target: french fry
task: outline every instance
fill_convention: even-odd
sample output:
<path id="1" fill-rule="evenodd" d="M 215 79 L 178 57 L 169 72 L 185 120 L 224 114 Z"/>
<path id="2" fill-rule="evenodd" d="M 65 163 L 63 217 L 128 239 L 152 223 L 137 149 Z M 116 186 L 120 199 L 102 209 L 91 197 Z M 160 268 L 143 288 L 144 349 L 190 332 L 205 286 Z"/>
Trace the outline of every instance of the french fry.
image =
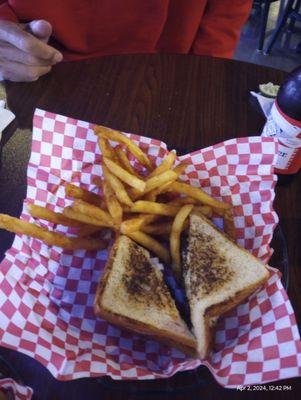
<path id="1" fill-rule="evenodd" d="M 103 164 L 103 172 L 105 180 L 106 180 L 111 187 L 115 194 L 118 200 L 122 203 L 126 205 L 131 206 L 133 205 L 133 202 L 129 196 L 122 182 L 115 175 L 111 174 L 107 167 Z"/>
<path id="2" fill-rule="evenodd" d="M 130 218 L 132 216 L 131 207 L 124 205 L 123 206 L 123 211 L 124 215 L 123 213 L 125 219 Z"/>
<path id="3" fill-rule="evenodd" d="M 173 205 L 180 206 L 188 204 L 193 204 L 194 206 L 193 210 L 195 211 L 193 212 L 199 213 L 206 216 L 206 217 L 211 218 L 212 216 L 213 211 L 211 207 L 209 206 L 203 206 L 198 204 L 200 204 L 199 201 L 193 198 L 188 196 L 189 197 L 180 197 L 173 200 L 168 203 Z"/>
<path id="4" fill-rule="evenodd" d="M 0 227 L 14 233 L 19 234 L 24 234 L 38 239 L 50 246 L 56 246 L 64 248 L 70 250 L 80 249 L 91 250 L 103 249 L 105 247 L 105 243 L 101 240 L 97 239 L 73 238 L 68 237 L 65 235 L 50 231 L 48 229 L 40 227 L 36 225 L 23 220 L 18 219 L 4 214 L 0 214 Z"/>
<path id="5" fill-rule="evenodd" d="M 161 164 L 150 173 L 149 178 L 159 175 L 166 171 L 171 170 L 177 155 L 175 151 L 171 151 L 163 160 Z"/>
<path id="6" fill-rule="evenodd" d="M 107 167 L 111 173 L 118 177 L 120 180 L 126 183 L 130 186 L 135 188 L 142 193 L 145 189 L 146 184 L 143 180 L 136 177 L 136 176 L 131 174 L 116 163 L 113 161 L 109 159 L 104 157 L 104 162 Z"/>
<path id="7" fill-rule="evenodd" d="M 182 206 L 182 205 L 191 204 L 195 205 L 200 204 L 199 201 L 194 198 L 190 197 L 191 196 L 187 196 L 185 197 L 179 197 L 175 199 L 170 202 L 171 203 L 175 205 Z"/>
<path id="8" fill-rule="evenodd" d="M 120 204 L 117 199 L 115 194 L 109 183 L 106 180 L 103 185 L 104 195 L 108 211 L 116 224 L 120 225 L 122 221 L 123 211 L 123 210 Z"/>
<path id="9" fill-rule="evenodd" d="M 63 214 L 54 212 L 48 208 L 32 205 L 28 206 L 30 214 L 36 218 L 40 218 L 55 223 L 79 228 L 78 233 L 78 240 L 99 231 L 103 227 L 108 227 L 123 234 L 127 234 L 139 243 L 152 250 L 166 261 L 169 257 L 169 252 L 147 234 L 162 235 L 170 234 L 170 241 L 173 264 L 178 275 L 180 266 L 179 238 L 181 230 L 187 226 L 186 218 L 192 209 L 197 213 L 211 217 L 212 211 L 224 217 L 225 231 L 232 237 L 235 233 L 232 210 L 230 205 L 213 199 L 201 189 L 177 180 L 186 168 L 188 164 L 184 161 L 173 168 L 176 157 L 176 152 L 172 151 L 165 157 L 160 165 L 154 170 L 150 160 L 144 152 L 132 141 L 125 135 L 120 132 L 96 125 L 95 132 L 98 138 L 98 143 L 103 156 L 103 169 L 104 181 L 95 180 L 95 184 L 103 189 L 104 200 L 99 195 L 78 187 L 70 183 L 66 185 L 66 195 L 75 198 L 73 206 L 65 208 Z M 151 172 L 145 182 L 134 169 L 122 147 L 123 145 L 143 165 Z M 175 217 L 173 222 L 160 222 L 156 224 L 151 224 L 160 216 Z M 136 217 L 123 220 L 125 213 L 144 213 Z M 173 200 L 173 193 L 186 195 Z M 110 140 L 119 143 L 114 149 L 111 145 Z M 162 202 L 155 202 L 160 194 L 164 194 L 161 200 Z M 56 240 L 52 236 L 52 241 L 61 241 L 58 235 Z M 127 189 L 124 183 L 130 187 Z"/>
<path id="10" fill-rule="evenodd" d="M 184 172 L 188 165 L 188 163 L 184 161 L 185 162 L 182 162 L 176 166 L 173 170 L 176 174 L 177 172 L 178 177 Z"/>
<path id="11" fill-rule="evenodd" d="M 143 196 L 143 200 L 152 201 L 156 201 L 157 196 L 168 191 L 170 187 L 173 182 L 167 182 L 161 186 L 154 189 L 148 193 Z"/>
<path id="12" fill-rule="evenodd" d="M 140 231 L 136 231 L 128 234 L 126 235 L 130 238 L 147 249 L 151 251 L 158 256 L 159 259 L 168 264 L 170 260 L 170 256 L 168 250 L 157 241 L 150 236 Z"/>
<path id="13" fill-rule="evenodd" d="M 228 210 L 231 210 L 231 208 L 227 209 L 223 209 L 216 207 L 212 207 L 213 214 L 217 214 L 217 215 L 222 217 L 224 218 L 226 213 L 227 213 Z"/>
<path id="14" fill-rule="evenodd" d="M 67 217 L 76 221 L 79 221 L 86 225 L 88 225 L 98 227 L 112 227 L 112 224 L 109 224 L 107 221 L 92 217 L 80 212 L 72 207 L 67 207 L 63 209 L 63 214 Z"/>
<path id="15" fill-rule="evenodd" d="M 234 222 L 233 209 L 229 209 L 231 210 L 227 210 L 224 215 L 224 230 L 226 234 L 230 236 L 230 238 L 236 241 L 236 230 Z"/>
<path id="16" fill-rule="evenodd" d="M 71 219 L 65 216 L 61 213 L 58 213 L 53 211 L 46 207 L 42 207 L 37 205 L 32 204 L 28 204 L 27 207 L 29 213 L 32 217 L 41 219 L 57 224 L 65 226 L 74 227 L 81 227 L 83 224 L 77 221 Z"/>
<path id="17" fill-rule="evenodd" d="M 111 216 L 107 212 L 103 210 L 98 207 L 83 201 L 84 200 L 76 199 L 73 204 L 72 209 L 73 207 L 73 210 L 105 223 L 114 229 L 116 228 L 116 226 Z"/>
<path id="18" fill-rule="evenodd" d="M 154 221 L 157 217 L 156 215 L 152 214 L 151 215 L 145 214 L 146 215 L 141 215 L 138 217 L 129 219 L 122 222 L 120 228 L 121 233 L 126 235 L 126 234 L 140 230 L 142 230 L 142 227 L 147 224 Z"/>
<path id="19" fill-rule="evenodd" d="M 158 175 L 156 175 L 148 179 L 147 179 L 145 188 L 144 193 L 145 194 L 159 187 L 161 188 L 163 184 L 164 185 L 173 182 L 178 178 L 177 174 L 173 171 L 172 170 L 168 170 Z"/>
<path id="20" fill-rule="evenodd" d="M 142 193 L 135 188 L 131 187 L 128 187 L 127 190 L 127 192 L 133 202 L 141 198 L 142 195 L 143 197 L 143 193 Z"/>
<path id="21" fill-rule="evenodd" d="M 60 245 L 69 249 L 74 249 L 78 248 L 89 249 L 101 248 L 105 246 L 104 241 L 89 237 L 99 231 L 107 232 L 107 228 L 112 229 L 116 235 L 125 234 L 141 245 L 157 254 L 164 262 L 170 262 L 170 254 L 168 250 L 149 235 L 159 235 L 161 240 L 168 239 L 170 244 L 173 268 L 179 279 L 181 266 L 180 251 L 180 239 L 181 231 L 189 225 L 187 217 L 191 211 L 210 218 L 213 212 L 224 217 L 224 229 L 231 237 L 235 237 L 235 228 L 233 220 L 233 210 L 230 205 L 216 200 L 212 198 L 200 188 L 194 187 L 180 180 L 179 176 L 184 172 L 188 165 L 185 161 L 174 167 L 177 155 L 175 151 L 170 152 L 155 169 L 147 155 L 131 140 L 121 132 L 100 126 L 95 126 L 95 131 L 102 156 L 103 179 L 97 177 L 93 179 L 94 184 L 103 190 L 104 198 L 70 183 L 65 186 L 66 196 L 74 198 L 73 206 L 64 208 L 63 214 L 54 212 L 48 208 L 34 205 L 27 206 L 32 217 L 44 219 L 53 223 L 78 228 L 78 238 L 67 237 L 21 220 L 0 214 L 0 227 L 19 233 L 24 233 L 41 239 L 50 245 Z M 136 172 L 128 158 L 129 152 L 150 172 L 144 179 Z M 109 141 L 117 142 L 117 146 L 113 147 Z M 162 219 L 161 216 L 172 217 Z"/>
<path id="22" fill-rule="evenodd" d="M 222 202 L 215 199 L 210 196 L 205 192 L 202 189 L 195 187 L 183 182 L 174 182 L 169 186 L 168 190 L 177 193 L 183 194 L 191 197 L 196 199 L 202 203 L 202 204 L 207 205 L 213 207 L 217 209 L 224 210 L 231 208 L 231 205 L 227 203 Z"/>
<path id="23" fill-rule="evenodd" d="M 89 225 L 82 225 L 84 226 L 80 227 L 77 233 L 77 236 L 80 237 L 88 237 L 92 235 L 101 230 L 101 227 L 97 226 Z M 86 217 L 85 215 L 84 217 Z"/>
<path id="24" fill-rule="evenodd" d="M 125 144 L 125 145 L 128 149 L 136 158 L 136 159 L 150 171 L 152 171 L 153 167 L 150 160 L 149 159 L 143 151 L 131 140 L 125 135 L 118 131 L 113 130 L 102 126 L 95 126 L 94 131 L 96 135 L 100 135 L 102 137 L 116 142 Z"/>
<path id="25" fill-rule="evenodd" d="M 94 193 L 84 189 L 76 186 L 70 183 L 68 183 L 65 188 L 66 195 L 69 197 L 74 197 L 72 198 L 80 199 L 92 204 L 99 206 L 103 208 L 104 206 L 104 202 L 102 198 L 98 195 Z"/>
<path id="26" fill-rule="evenodd" d="M 143 232 L 152 235 L 170 235 L 171 230 L 172 226 L 172 222 L 163 222 L 159 223 L 146 225 L 144 225 L 139 229 Z"/>
<path id="27" fill-rule="evenodd" d="M 143 200 L 148 201 L 155 202 L 157 197 L 156 190 L 154 189 L 143 196 Z M 133 200 L 138 200 L 136 199 L 135 199 Z"/>
<path id="28" fill-rule="evenodd" d="M 211 218 L 213 213 L 212 210 L 212 208 L 208 206 L 194 206 L 193 210 L 196 214 L 200 213 L 202 215 L 208 217 L 206 218 Z"/>
<path id="29" fill-rule="evenodd" d="M 148 201 L 139 200 L 134 203 L 130 210 L 132 212 L 137 212 L 153 214 L 167 216 L 175 216 L 179 210 L 181 208 L 180 207 L 168 204 L 163 203 L 159 203 Z"/>
<path id="30" fill-rule="evenodd" d="M 108 158 L 115 159 L 115 155 L 114 150 L 110 144 L 109 141 L 100 136 L 98 136 L 98 145 L 103 156 Z"/>
<path id="31" fill-rule="evenodd" d="M 119 164 L 123 167 L 130 173 L 135 176 L 139 177 L 135 170 L 131 164 L 129 160 L 125 151 L 124 152 L 121 145 L 119 145 L 115 147 L 115 150 L 119 160 Z"/>
<path id="32" fill-rule="evenodd" d="M 181 267 L 180 244 L 180 237 L 181 233 L 184 228 L 184 224 L 186 219 L 192 210 L 194 205 L 184 205 L 179 211 L 175 217 L 173 222 L 171 231 L 170 236 L 170 247 L 172 262 L 172 267 L 175 274 L 179 281 L 181 277 Z"/>

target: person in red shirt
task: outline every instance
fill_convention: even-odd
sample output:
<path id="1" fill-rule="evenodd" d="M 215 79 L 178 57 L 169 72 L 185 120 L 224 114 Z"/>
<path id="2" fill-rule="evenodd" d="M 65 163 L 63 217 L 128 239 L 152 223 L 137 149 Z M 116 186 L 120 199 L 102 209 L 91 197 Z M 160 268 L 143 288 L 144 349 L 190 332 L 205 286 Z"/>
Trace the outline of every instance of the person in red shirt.
<path id="1" fill-rule="evenodd" d="M 208 55 L 231 58 L 238 40 L 241 28 L 248 16 L 252 5 L 252 0 L 100 0 L 6 0 L 0 0 L 0 78 L 15 81 L 32 81 L 49 72 L 54 64 L 63 60 L 74 60 L 91 57 L 116 54 L 151 53 L 163 52 L 187 54 Z"/>

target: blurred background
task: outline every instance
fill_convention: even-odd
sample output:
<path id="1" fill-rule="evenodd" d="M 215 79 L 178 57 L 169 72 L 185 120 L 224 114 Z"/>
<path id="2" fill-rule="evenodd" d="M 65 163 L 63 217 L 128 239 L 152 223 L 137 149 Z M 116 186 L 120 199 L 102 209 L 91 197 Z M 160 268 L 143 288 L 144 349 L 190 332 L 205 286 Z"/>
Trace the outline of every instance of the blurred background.
<path id="1" fill-rule="evenodd" d="M 301 0 L 254 0 L 252 10 L 248 20 L 242 31 L 241 38 L 234 57 L 236 60 L 240 60 L 271 67 L 282 70 L 290 71 L 295 67 L 301 64 Z"/>

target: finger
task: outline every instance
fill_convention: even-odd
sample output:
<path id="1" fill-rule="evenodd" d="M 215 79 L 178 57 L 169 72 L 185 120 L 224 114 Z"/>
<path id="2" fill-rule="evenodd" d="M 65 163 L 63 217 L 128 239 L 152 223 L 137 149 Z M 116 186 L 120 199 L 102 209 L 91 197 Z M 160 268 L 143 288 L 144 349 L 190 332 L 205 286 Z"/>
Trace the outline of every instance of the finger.
<path id="1" fill-rule="evenodd" d="M 13 61 L 19 62 L 26 65 L 37 66 L 46 66 L 53 65 L 56 63 L 52 60 L 48 60 L 40 59 L 22 51 L 16 48 L 16 47 L 4 42 L 0 42 L 0 53 L 2 58 L 8 61 L 8 62 Z"/>
<path id="2" fill-rule="evenodd" d="M 47 21 L 43 20 L 35 20 L 26 25 L 26 29 L 36 37 L 43 41 L 43 42 L 47 43 L 52 33 L 52 28 L 51 24 Z"/>
<path id="3" fill-rule="evenodd" d="M 36 57 L 47 60 L 53 60 L 56 62 L 62 61 L 62 54 L 52 47 L 43 42 L 31 34 L 27 32 L 23 29 L 17 24 L 6 21 L 1 21 L 0 40 L 5 41 L 13 45 L 19 49 Z"/>
<path id="4" fill-rule="evenodd" d="M 47 74 L 51 70 L 51 66 L 41 66 L 37 67 L 33 66 L 27 66 L 21 63 L 15 62 L 5 62 L 3 65 L 3 60 L 0 60 L 0 74 L 3 79 L 12 81 L 17 82 L 26 82 L 35 81 L 41 76 Z"/>

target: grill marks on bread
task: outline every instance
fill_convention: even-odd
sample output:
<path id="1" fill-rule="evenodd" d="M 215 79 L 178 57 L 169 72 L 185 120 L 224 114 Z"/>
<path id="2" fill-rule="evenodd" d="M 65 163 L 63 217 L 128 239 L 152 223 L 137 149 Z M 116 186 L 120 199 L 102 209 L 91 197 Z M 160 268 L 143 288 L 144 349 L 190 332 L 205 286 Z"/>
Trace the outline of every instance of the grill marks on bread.
<path id="1" fill-rule="evenodd" d="M 125 268 L 125 273 L 123 276 L 123 283 L 127 289 L 128 294 L 137 302 L 150 305 L 154 304 L 159 308 L 169 307 L 173 309 L 174 305 L 170 298 L 170 295 L 166 286 L 162 284 L 163 278 L 161 272 L 156 270 L 156 268 L 151 264 L 150 259 L 146 257 L 145 253 L 142 248 L 133 242 L 130 244 L 129 258 Z"/>
<path id="2" fill-rule="evenodd" d="M 191 277 L 189 290 L 192 296 L 208 295 L 217 291 L 233 276 L 233 271 L 226 266 L 226 259 L 215 246 L 213 237 L 208 234 L 204 234 L 201 232 L 194 231 L 193 226 L 191 226 L 190 238 L 183 267 L 184 273 L 185 275 L 190 269 L 190 277 Z M 188 253 L 190 257 L 186 257 Z"/>

